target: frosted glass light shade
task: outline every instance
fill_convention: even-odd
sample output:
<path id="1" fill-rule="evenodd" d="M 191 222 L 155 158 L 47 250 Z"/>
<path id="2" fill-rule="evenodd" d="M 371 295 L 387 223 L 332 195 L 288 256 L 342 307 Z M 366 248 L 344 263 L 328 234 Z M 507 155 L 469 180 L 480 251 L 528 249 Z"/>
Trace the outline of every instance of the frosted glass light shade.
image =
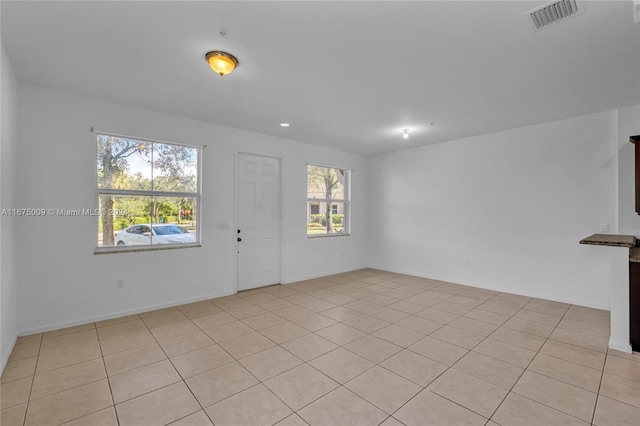
<path id="1" fill-rule="evenodd" d="M 228 74 L 233 71 L 236 67 L 238 63 L 237 58 L 229 53 L 220 51 L 213 51 L 207 53 L 205 57 L 211 68 L 215 72 L 222 76 Z"/>

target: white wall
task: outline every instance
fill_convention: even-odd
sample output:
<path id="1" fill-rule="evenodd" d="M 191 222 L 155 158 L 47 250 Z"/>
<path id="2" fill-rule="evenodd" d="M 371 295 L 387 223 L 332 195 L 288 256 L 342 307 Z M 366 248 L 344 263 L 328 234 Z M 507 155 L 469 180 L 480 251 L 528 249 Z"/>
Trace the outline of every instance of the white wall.
<path id="1" fill-rule="evenodd" d="M 9 59 L 6 54 L 4 46 L 0 41 L 1 94 L 0 119 L 1 126 L 0 145 L 0 210 L 15 207 L 15 168 L 17 137 L 17 94 L 18 84 Z M 2 216 L 0 220 L 0 353 L 1 360 L 0 373 L 4 368 L 15 343 L 17 333 L 17 306 L 18 302 L 16 276 L 14 265 L 14 228 L 16 221 L 14 217 Z"/>
<path id="2" fill-rule="evenodd" d="M 16 130 L 5 130 L 5 115 L 13 113 L 4 106 L 11 98 L 5 96 L 5 68 L 3 64 L 2 205 L 6 203 L 4 186 L 16 178 L 19 191 L 11 204 L 18 207 L 63 208 L 92 208 L 95 204 L 95 138 L 88 128 L 191 144 L 208 144 L 204 153 L 203 248 L 94 256 L 96 218 L 65 217 L 22 218 L 9 228 L 21 237 L 13 242 L 2 226 L 2 289 L 3 355 L 6 319 L 16 312 L 14 276 L 5 287 L 5 263 L 12 255 L 19 284 L 17 329 L 23 334 L 62 327 L 193 300 L 229 294 L 235 290 L 234 157 L 238 150 L 283 158 L 283 283 L 369 266 L 389 270 L 608 309 L 609 260 L 596 248 L 578 245 L 579 239 L 599 231 L 601 223 L 610 223 L 612 232 L 638 234 L 639 217 L 626 214 L 632 199 L 627 195 L 628 146 L 620 142 L 637 124 L 639 107 L 634 107 L 397 152 L 369 158 L 93 99 L 27 85 L 19 85 L 17 162 L 13 153 L 6 157 L 5 132 L 15 136 Z M 353 236 L 307 240 L 305 233 L 306 161 L 353 169 Z M 229 223 L 229 231 L 216 231 L 217 223 Z M 115 290 L 116 279 L 125 280 L 125 290 Z M 11 91 L 15 93 L 15 77 L 11 71 Z M 14 294 L 6 300 L 6 287 Z M 7 257 L 6 244 L 14 245 Z M 616 184 L 622 201 L 617 201 Z"/>
<path id="3" fill-rule="evenodd" d="M 609 302 L 607 287 L 610 280 L 609 258 L 595 248 L 578 244 L 579 240 L 591 234 L 600 232 L 600 224 L 607 223 L 614 227 L 617 223 L 616 210 L 618 114 L 612 111 L 381 155 L 371 158 L 368 164 L 369 182 L 368 194 L 369 210 L 376 213 L 370 218 L 370 227 L 376 231 L 370 234 L 368 263 L 370 267 L 406 273 L 454 282 L 607 309 Z"/>
<path id="4" fill-rule="evenodd" d="M 119 254 L 94 255 L 97 221 L 96 217 L 63 217 L 23 218 L 19 220 L 16 259 L 20 283 L 18 324 L 21 335 L 184 302 L 230 294 L 235 291 L 235 273 L 234 160 L 237 150 L 282 158 L 283 246 L 283 282 L 287 283 L 302 279 L 362 268 L 364 264 L 365 238 L 365 159 L 360 156 L 144 110 L 27 85 L 20 85 L 19 109 L 18 206 L 39 208 L 92 208 L 96 206 L 95 135 L 89 132 L 90 126 L 102 131 L 195 145 L 207 144 L 203 157 L 202 248 Z M 353 176 L 353 236 L 321 239 L 306 239 L 306 162 L 358 169 Z M 125 280 L 125 288 L 117 291 L 114 284 L 117 279 Z M 229 230 L 215 230 L 218 223 L 229 223 Z"/>

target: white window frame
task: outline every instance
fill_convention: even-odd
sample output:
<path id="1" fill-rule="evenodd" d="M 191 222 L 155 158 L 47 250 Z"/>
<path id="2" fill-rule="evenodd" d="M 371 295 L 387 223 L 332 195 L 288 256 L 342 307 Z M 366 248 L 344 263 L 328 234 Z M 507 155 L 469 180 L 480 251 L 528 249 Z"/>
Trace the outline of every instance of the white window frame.
<path id="1" fill-rule="evenodd" d="M 191 247 L 201 247 L 201 193 L 202 171 L 202 158 L 203 150 L 207 145 L 198 146 L 165 141 L 118 134 L 94 130 L 92 127 L 91 131 L 95 134 L 95 146 L 97 151 L 99 136 L 106 136 L 133 140 L 145 143 L 155 144 L 171 145 L 190 148 L 197 150 L 197 169 L 196 192 L 177 192 L 165 191 L 145 190 L 102 188 L 98 186 L 98 169 L 96 164 L 96 206 L 99 211 L 101 195 L 111 195 L 149 197 L 171 197 L 194 198 L 196 205 L 195 211 L 196 219 L 196 229 L 194 235 L 196 239 L 195 243 L 173 244 L 156 244 L 129 246 L 96 246 L 94 254 L 159 250 L 188 248 Z M 98 227 L 98 222 L 96 222 L 96 230 Z M 99 222 L 100 218 L 98 215 L 97 219 Z M 97 158 L 97 152 L 95 158 Z"/>
<path id="2" fill-rule="evenodd" d="M 344 204 L 343 223 L 343 232 L 339 233 L 325 234 L 308 234 L 307 230 L 307 238 L 322 238 L 326 237 L 351 236 L 351 225 L 350 221 L 351 213 L 351 176 L 353 170 L 339 167 L 322 165 L 314 163 L 307 163 L 306 166 L 307 186 L 307 208 L 305 209 L 307 212 L 307 221 L 309 217 L 309 209 L 310 203 L 326 203 L 332 207 L 333 204 Z M 344 172 L 344 182 L 343 186 L 344 198 L 340 199 L 318 198 L 308 197 L 309 179 L 309 166 L 319 167 L 340 170 Z"/>

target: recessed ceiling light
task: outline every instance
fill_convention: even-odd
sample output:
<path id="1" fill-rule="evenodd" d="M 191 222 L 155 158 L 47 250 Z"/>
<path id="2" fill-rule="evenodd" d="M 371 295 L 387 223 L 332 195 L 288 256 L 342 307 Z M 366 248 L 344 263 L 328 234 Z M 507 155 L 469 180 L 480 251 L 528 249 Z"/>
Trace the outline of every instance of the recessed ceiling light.
<path id="1" fill-rule="evenodd" d="M 280 123 L 280 126 L 285 128 L 290 127 L 290 123 L 282 122 L 284 123 Z"/>
<path id="2" fill-rule="evenodd" d="M 402 129 L 402 136 L 404 139 L 408 139 L 409 137 L 409 130 L 411 129 L 406 128 L 404 129 Z"/>

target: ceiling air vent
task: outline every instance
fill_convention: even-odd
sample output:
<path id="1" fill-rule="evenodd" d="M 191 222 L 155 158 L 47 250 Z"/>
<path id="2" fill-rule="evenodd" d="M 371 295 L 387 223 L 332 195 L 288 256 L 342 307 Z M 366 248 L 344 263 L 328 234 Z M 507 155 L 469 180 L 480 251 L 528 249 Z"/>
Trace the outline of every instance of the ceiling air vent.
<path id="1" fill-rule="evenodd" d="M 565 19 L 582 13 L 584 12 L 584 5 L 582 0 L 558 0 L 547 3 L 528 12 L 527 12 L 535 29 L 538 30 Z"/>

